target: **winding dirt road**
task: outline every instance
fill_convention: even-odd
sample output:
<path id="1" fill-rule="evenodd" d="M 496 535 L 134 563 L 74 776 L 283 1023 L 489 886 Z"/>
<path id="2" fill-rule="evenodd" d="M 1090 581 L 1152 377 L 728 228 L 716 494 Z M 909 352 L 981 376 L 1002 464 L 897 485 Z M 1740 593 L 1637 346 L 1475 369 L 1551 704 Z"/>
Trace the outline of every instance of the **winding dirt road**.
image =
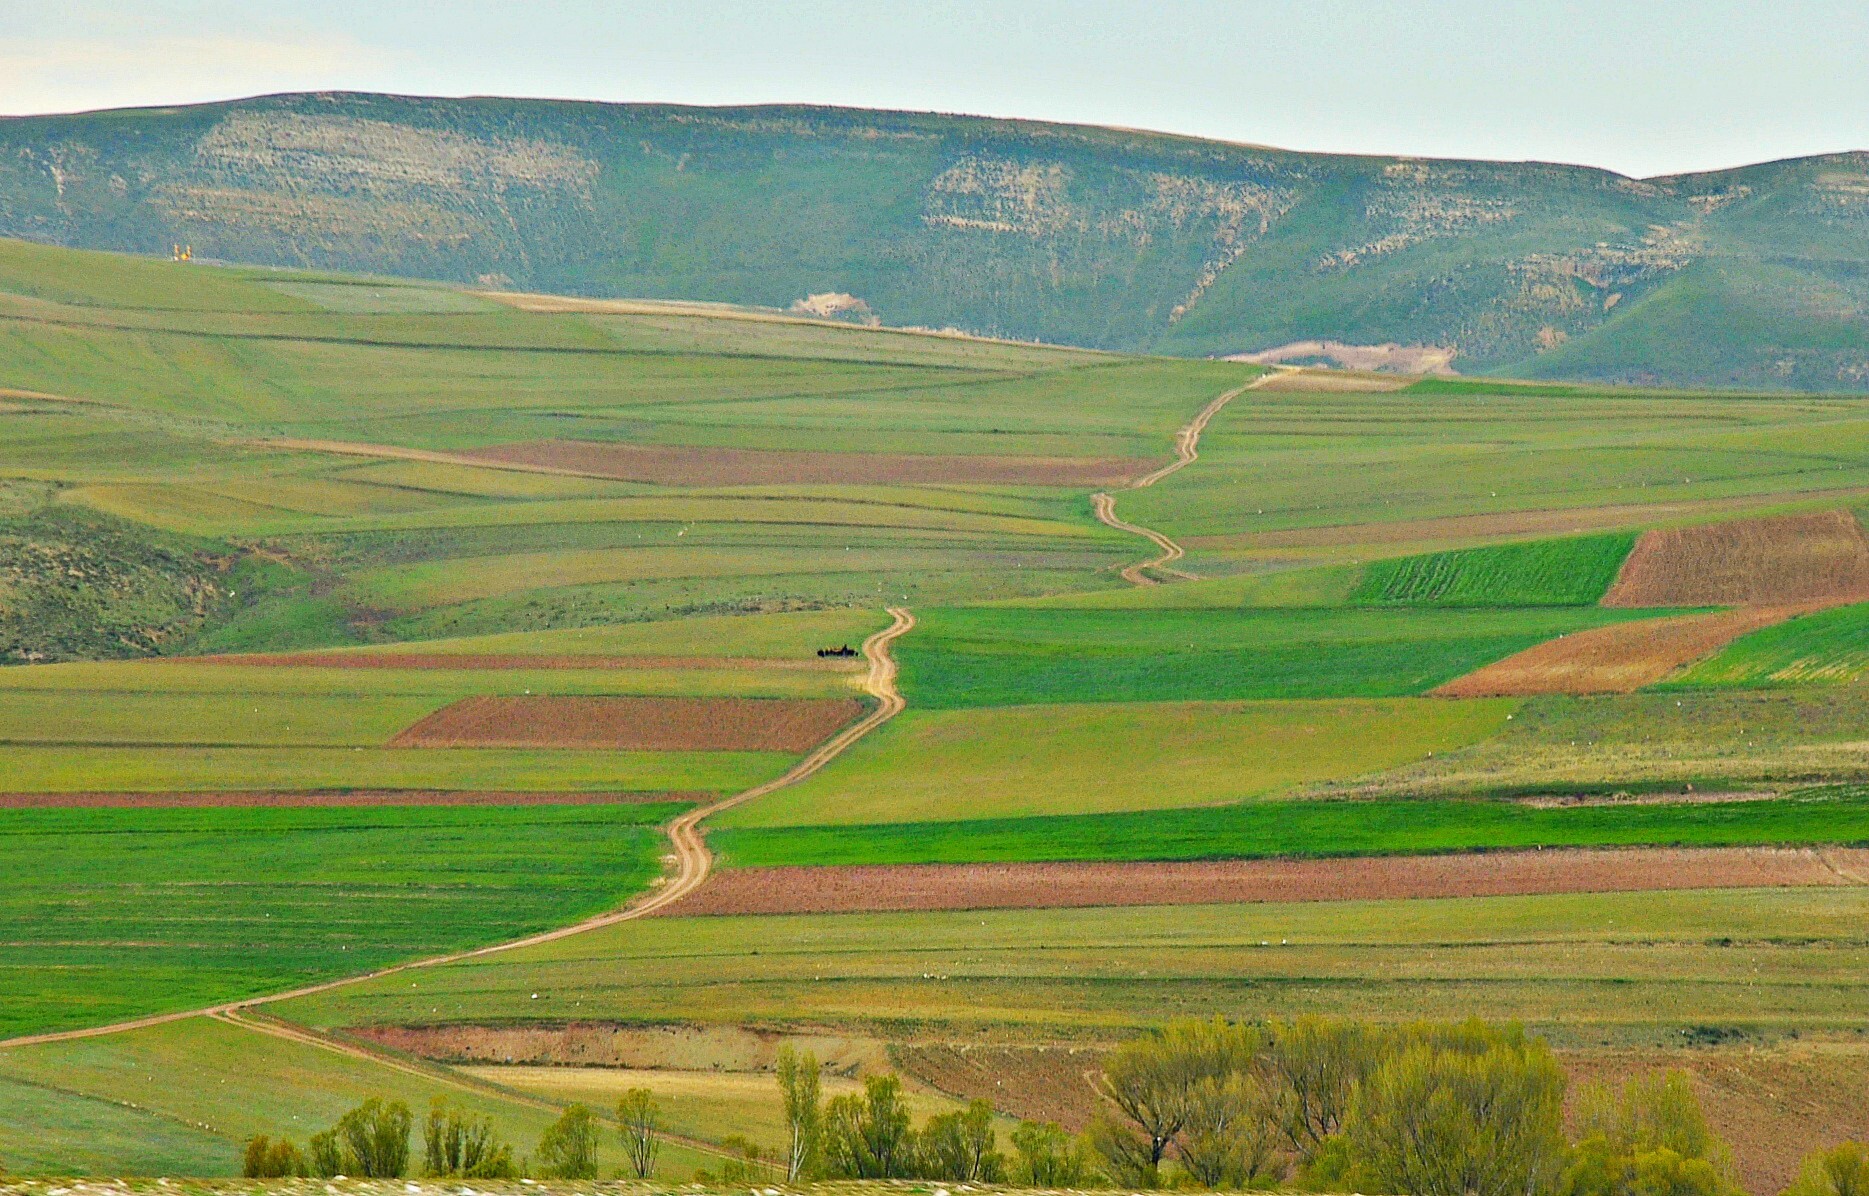
<path id="1" fill-rule="evenodd" d="M 1167 574 L 1185 580 L 1196 580 L 1195 575 L 1171 567 L 1173 562 L 1182 559 L 1185 553 L 1181 546 L 1161 532 L 1125 521 L 1115 514 L 1115 497 L 1106 491 L 1091 495 L 1094 513 L 1100 522 L 1117 530 L 1141 536 L 1153 542 L 1161 551 L 1160 555 L 1125 567 L 1120 573 L 1124 580 L 1136 586 L 1153 586 L 1159 583 L 1148 571 Z M 1185 426 L 1177 432 L 1175 440 L 1176 459 L 1127 485 L 1124 490 L 1136 490 L 1149 487 L 1198 460 L 1200 437 L 1212 419 L 1230 402 L 1241 394 L 1257 388 L 1284 371 L 1273 370 L 1244 385 L 1222 393 L 1210 402 Z"/>
<path id="2" fill-rule="evenodd" d="M 676 872 L 658 887 L 624 907 L 567 926 L 499 944 L 427 958 L 278 993 L 82 1029 L 23 1036 L 0 1041 L 0 1048 L 98 1037 L 205 1015 L 261 1032 L 339 1049 L 338 1045 L 296 1029 L 289 1033 L 267 1022 L 235 1018 L 239 1011 L 290 999 L 322 993 L 374 979 L 551 942 L 648 915 L 677 902 L 700 887 L 712 871 L 713 859 L 699 826 L 708 817 L 799 782 L 819 771 L 853 744 L 900 712 L 906 704 L 896 686 L 897 665 L 889 650 L 892 643 L 915 626 L 915 617 L 905 608 L 891 607 L 892 624 L 864 640 L 862 650 L 870 665 L 862 687 L 879 702 L 876 708 L 810 752 L 780 777 L 683 814 L 668 825 Z"/>

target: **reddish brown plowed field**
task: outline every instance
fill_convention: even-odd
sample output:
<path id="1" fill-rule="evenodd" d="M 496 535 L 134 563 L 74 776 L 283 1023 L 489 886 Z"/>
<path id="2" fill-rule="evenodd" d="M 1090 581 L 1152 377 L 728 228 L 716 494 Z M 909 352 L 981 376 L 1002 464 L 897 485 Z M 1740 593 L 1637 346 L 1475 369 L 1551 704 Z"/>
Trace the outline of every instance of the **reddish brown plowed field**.
<path id="1" fill-rule="evenodd" d="M 906 1074 L 937 1090 L 962 1100 L 987 1099 L 1003 1114 L 1025 1120 L 1056 1121 L 1074 1133 L 1086 1128 L 1102 1104 L 1094 1087 L 1105 1052 L 1103 1047 L 1076 1045 L 1011 1046 L 992 1044 L 959 1044 L 917 1043 L 894 1045 L 890 1057 Z"/>
<path id="2" fill-rule="evenodd" d="M 856 699 L 793 699 L 524 696 L 480 696 L 457 701 L 415 723 L 390 740 L 393 747 L 528 747 L 632 750 L 807 751 L 862 715 L 864 705 Z"/>
<path id="3" fill-rule="evenodd" d="M 279 791 L 8 793 L 0 793 L 0 808 L 53 808 L 290 807 L 432 805 L 569 805 L 668 802 L 703 802 L 715 796 L 704 792 L 516 792 L 494 791 L 370 790 L 289 792 Z"/>
<path id="4" fill-rule="evenodd" d="M 859 658 L 807 658 L 789 659 L 724 657 L 396 653 L 302 652 L 290 653 L 158 658 L 170 662 L 269 667 L 308 667 L 350 669 L 496 670 L 556 670 L 579 669 L 636 670 L 770 669 L 814 671 L 857 672 L 865 667 Z"/>
<path id="5" fill-rule="evenodd" d="M 1842 510 L 1741 520 L 1643 533 L 1602 603 L 1610 607 L 1781 605 L 1869 595 L 1869 542 L 1852 514 Z"/>
<path id="6" fill-rule="evenodd" d="M 1459 698 L 1548 694 L 1627 693 L 1657 682 L 1681 667 L 1710 654 L 1740 636 L 1811 609 L 1806 606 L 1765 607 L 1617 624 L 1569 634 L 1537 645 L 1430 690 L 1431 696 Z"/>
<path id="7" fill-rule="evenodd" d="M 1710 888 L 1843 886 L 1869 875 L 1869 849 L 1585 849 L 1312 860 L 793 867 L 729 870 L 716 874 L 698 892 L 664 912 L 676 915 L 769 914 L 1397 899 Z"/>
<path id="8" fill-rule="evenodd" d="M 461 454 L 474 460 L 560 469 L 592 476 L 665 485 L 701 487 L 792 484 L 872 485 L 962 483 L 1090 487 L 1118 485 L 1155 467 L 1153 461 L 1118 458 L 1056 458 L 788 451 L 627 444 L 553 440 L 498 445 Z"/>

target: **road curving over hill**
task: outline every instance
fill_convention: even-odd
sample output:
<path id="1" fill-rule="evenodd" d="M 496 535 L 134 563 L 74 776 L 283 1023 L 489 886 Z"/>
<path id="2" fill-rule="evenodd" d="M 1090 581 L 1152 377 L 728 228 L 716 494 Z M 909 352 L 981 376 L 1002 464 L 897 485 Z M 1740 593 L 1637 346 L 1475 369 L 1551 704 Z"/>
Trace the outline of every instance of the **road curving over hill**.
<path id="1" fill-rule="evenodd" d="M 689 896 L 709 878 L 715 861 L 700 828 L 706 818 L 797 783 L 817 773 L 855 743 L 902 711 L 906 704 L 896 685 L 898 666 L 889 648 L 917 624 L 907 608 L 889 607 L 892 624 L 866 638 L 861 649 L 869 664 L 861 687 L 877 701 L 876 707 L 804 756 L 781 776 L 685 813 L 667 825 L 675 871 L 662 884 L 622 907 L 566 926 L 510 941 L 413 961 L 281 992 L 86 1028 L 29 1035 L 0 1040 L 0 1048 L 92 1038 L 150 1027 L 202 1015 L 233 1021 L 241 1011 L 403 973 L 548 943 L 655 913 Z M 235 1023 L 253 1030 L 301 1040 L 302 1031 L 274 1027 L 271 1022 L 239 1018 Z M 311 1036 L 317 1045 L 326 1045 L 320 1036 Z"/>
<path id="2" fill-rule="evenodd" d="M 1161 532 L 1125 521 L 1116 514 L 1114 496 L 1106 491 L 1091 495 L 1093 510 L 1099 521 L 1116 530 L 1144 537 L 1154 543 L 1162 551 L 1157 556 L 1125 567 L 1119 572 L 1123 579 L 1135 586 L 1154 586 L 1159 582 L 1147 572 L 1153 570 L 1185 580 L 1196 580 L 1195 576 L 1171 566 L 1186 555 L 1184 549 L 1173 540 Z M 1286 369 L 1274 369 L 1241 386 L 1224 392 L 1211 401 L 1186 425 L 1177 432 L 1175 440 L 1175 460 L 1128 484 L 1124 490 L 1136 490 L 1149 487 L 1195 462 L 1199 456 L 1199 440 L 1211 420 L 1236 397 L 1290 371 Z"/>

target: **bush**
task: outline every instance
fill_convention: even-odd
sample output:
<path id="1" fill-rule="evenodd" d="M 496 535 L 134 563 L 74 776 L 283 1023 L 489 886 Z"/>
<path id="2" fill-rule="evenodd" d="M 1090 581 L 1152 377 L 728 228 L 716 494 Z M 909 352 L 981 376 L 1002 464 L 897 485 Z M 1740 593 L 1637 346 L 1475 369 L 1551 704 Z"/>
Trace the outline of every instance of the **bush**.
<path id="1" fill-rule="evenodd" d="M 437 1097 L 433 1102 L 424 1127 L 424 1157 L 426 1174 L 434 1177 L 491 1178 L 517 1178 L 518 1171 L 510 1145 L 498 1142 L 494 1137 L 490 1119 L 471 1115 L 446 1098 Z"/>
<path id="2" fill-rule="evenodd" d="M 305 1177 L 310 1173 L 306 1158 L 296 1145 L 283 1137 L 275 1141 L 264 1135 L 256 1135 L 248 1141 L 244 1151 L 242 1176 L 248 1178 L 282 1178 Z"/>
<path id="3" fill-rule="evenodd" d="M 407 1170 L 412 1116 L 407 1105 L 401 1101 L 389 1102 L 373 1098 L 343 1115 L 334 1127 L 311 1137 L 308 1142 L 311 1172 L 322 1177 L 341 1175 L 366 1178 L 392 1178 L 402 1176 Z"/>
<path id="4" fill-rule="evenodd" d="M 1712 1132 L 1685 1073 L 1677 1071 L 1661 1076 L 1632 1079 L 1617 1093 L 1598 1086 L 1584 1091 L 1580 1100 L 1580 1137 L 1564 1179 L 1566 1196 L 1738 1196 L 1730 1148 Z"/>
<path id="5" fill-rule="evenodd" d="M 636 1178 L 647 1179 L 653 1172 L 660 1145 L 659 1130 L 659 1109 L 651 1091 L 645 1088 L 631 1088 L 619 1103 L 617 1112 L 624 1149 Z"/>
<path id="6" fill-rule="evenodd" d="M 918 1136 L 917 1177 L 963 1183 L 1000 1183 L 1005 1175 L 1005 1160 L 997 1150 L 997 1139 L 992 1123 L 994 1111 L 989 1101 L 975 1099 L 964 1110 L 932 1117 Z"/>
<path id="7" fill-rule="evenodd" d="M 1067 1134 L 1057 1122 L 1039 1123 L 1025 1120 L 1010 1134 L 1016 1157 L 1010 1168 L 1009 1181 L 1017 1187 L 1052 1188 L 1081 1186 L 1091 1178 L 1092 1168 L 1088 1144 Z"/>
<path id="8" fill-rule="evenodd" d="M 833 1099 L 825 1110 L 822 1145 L 824 1166 L 829 1177 L 868 1179 L 909 1178 L 915 1166 L 914 1145 L 909 1113 L 902 1101 L 900 1080 L 891 1074 L 866 1078 L 864 1096 L 849 1095 Z"/>
<path id="9" fill-rule="evenodd" d="M 1797 1178 L 1782 1196 L 1869 1196 L 1869 1146 L 1856 1142 L 1845 1142 L 1827 1150 L 1814 1153 L 1804 1160 Z"/>
<path id="10" fill-rule="evenodd" d="M 597 1174 L 598 1129 L 594 1113 L 582 1104 L 572 1104 L 542 1135 L 536 1154 L 543 1175 L 554 1178 L 573 1179 L 595 1179 Z"/>

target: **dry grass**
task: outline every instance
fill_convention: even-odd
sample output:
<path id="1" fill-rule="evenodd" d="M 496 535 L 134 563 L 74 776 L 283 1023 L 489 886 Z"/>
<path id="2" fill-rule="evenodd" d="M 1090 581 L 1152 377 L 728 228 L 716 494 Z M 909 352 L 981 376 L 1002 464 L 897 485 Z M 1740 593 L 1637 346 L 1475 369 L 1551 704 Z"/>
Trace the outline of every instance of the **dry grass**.
<path id="1" fill-rule="evenodd" d="M 861 672 L 864 666 L 857 658 L 761 658 L 714 656 L 651 656 L 485 653 L 460 653 L 380 651 L 364 653 L 335 651 L 161 658 L 163 663 L 207 664 L 262 667 L 307 667 L 341 669 L 458 670 L 680 670 L 753 669 L 825 672 Z"/>
<path id="2" fill-rule="evenodd" d="M 1452 698 L 1632 692 L 1659 681 L 1680 668 L 1706 656 L 1740 636 L 1804 612 L 1808 607 L 1767 607 L 1615 624 L 1566 635 L 1537 645 L 1455 679 L 1430 691 L 1432 696 Z"/>
<path id="3" fill-rule="evenodd" d="M 1644 532 L 1602 603 L 1611 607 L 1788 605 L 1869 595 L 1869 540 L 1849 511 L 1833 510 Z"/>
<path id="4" fill-rule="evenodd" d="M 863 714 L 863 704 L 855 699 L 680 698 L 533 696 L 477 696 L 454 702 L 398 733 L 390 742 L 391 747 L 525 747 L 668 751 L 806 751 Z"/>
<path id="5" fill-rule="evenodd" d="M 499 805 L 503 806 L 615 804 L 619 803 L 702 802 L 714 796 L 705 792 L 572 792 L 421 790 L 336 790 L 328 791 L 86 792 L 42 793 L 0 793 L 0 808 L 213 808 L 421 806 Z"/>

